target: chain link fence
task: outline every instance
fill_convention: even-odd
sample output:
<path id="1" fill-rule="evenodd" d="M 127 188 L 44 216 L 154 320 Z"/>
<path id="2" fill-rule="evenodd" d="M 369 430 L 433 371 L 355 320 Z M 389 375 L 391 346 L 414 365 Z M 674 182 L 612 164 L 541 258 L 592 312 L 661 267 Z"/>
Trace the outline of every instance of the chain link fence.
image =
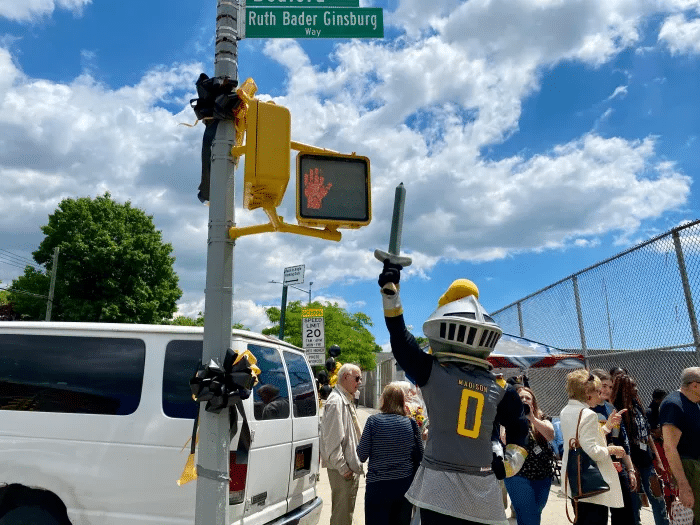
<path id="1" fill-rule="evenodd" d="M 491 314 L 505 332 L 556 347 L 566 352 L 583 354 L 590 369 L 599 368 L 606 370 L 619 366 L 626 369 L 638 384 L 641 400 L 648 406 L 654 388 L 661 388 L 669 392 L 678 389 L 681 371 L 687 367 L 700 365 L 700 338 L 696 315 L 700 298 L 700 220 L 665 233 L 534 293 Z M 565 378 L 570 369 L 528 369 L 527 376 L 543 411 L 549 415 L 557 415 L 566 403 Z M 508 377 L 521 372 L 511 370 L 501 370 Z"/>

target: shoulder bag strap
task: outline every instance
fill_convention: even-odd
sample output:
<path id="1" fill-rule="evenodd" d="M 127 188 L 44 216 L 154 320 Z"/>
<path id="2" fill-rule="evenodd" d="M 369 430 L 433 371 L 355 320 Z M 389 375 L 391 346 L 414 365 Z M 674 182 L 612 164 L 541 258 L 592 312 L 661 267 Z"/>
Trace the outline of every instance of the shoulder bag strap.
<path id="1" fill-rule="evenodd" d="M 569 451 L 573 448 L 580 448 L 579 437 L 579 428 L 582 415 L 584 409 L 580 410 L 576 428 L 576 435 L 574 439 L 569 441 Z M 573 520 L 569 514 L 568 502 L 565 506 L 567 518 L 572 525 L 576 521 L 578 512 L 577 505 L 577 500 L 572 498 L 573 500 L 574 516 Z M 568 477 L 567 472 L 563 472 L 564 482 L 564 494 L 568 501 Z M 577 469 L 579 476 L 578 482 L 580 488 L 580 469 Z M 571 456 L 569 455 L 568 459 L 570 460 Z M 579 462 L 580 458 L 578 458 Z"/>

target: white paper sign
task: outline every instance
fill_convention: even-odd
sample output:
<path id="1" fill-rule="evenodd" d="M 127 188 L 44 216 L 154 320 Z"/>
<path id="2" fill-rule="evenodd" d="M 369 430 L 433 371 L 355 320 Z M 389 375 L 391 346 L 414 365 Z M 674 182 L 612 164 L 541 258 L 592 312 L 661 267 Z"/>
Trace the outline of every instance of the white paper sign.
<path id="1" fill-rule="evenodd" d="M 325 363 L 325 351 L 319 352 L 314 349 L 306 349 L 305 352 L 307 359 L 308 363 L 312 366 L 317 366 L 319 365 L 323 366 Z"/>
<path id="2" fill-rule="evenodd" d="M 284 273 L 283 284 L 287 285 L 294 284 L 304 284 L 304 279 L 305 265 L 300 265 L 298 266 L 288 267 L 284 269 Z"/>

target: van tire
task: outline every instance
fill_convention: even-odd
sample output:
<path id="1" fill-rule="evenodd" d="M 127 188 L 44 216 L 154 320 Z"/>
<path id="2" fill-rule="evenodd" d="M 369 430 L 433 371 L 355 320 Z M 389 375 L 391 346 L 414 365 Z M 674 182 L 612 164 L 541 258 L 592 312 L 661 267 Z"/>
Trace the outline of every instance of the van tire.
<path id="1" fill-rule="evenodd" d="M 61 523 L 47 510 L 39 506 L 22 506 L 9 511 L 0 518 L 0 525 L 61 525 Z"/>

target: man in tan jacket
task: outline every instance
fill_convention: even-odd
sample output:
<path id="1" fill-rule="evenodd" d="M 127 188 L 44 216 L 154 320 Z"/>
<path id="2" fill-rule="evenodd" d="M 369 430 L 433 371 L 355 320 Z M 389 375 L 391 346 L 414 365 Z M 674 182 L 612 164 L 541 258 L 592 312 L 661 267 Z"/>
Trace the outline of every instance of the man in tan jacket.
<path id="1" fill-rule="evenodd" d="M 363 472 L 362 466 L 357 454 L 356 449 L 361 435 L 361 431 L 354 405 L 354 395 L 361 381 L 361 371 L 358 366 L 351 364 L 344 364 L 338 372 L 338 382 L 325 403 L 321 420 L 321 429 L 320 450 L 322 466 L 327 468 L 332 495 L 331 525 L 351 525 L 359 484 L 359 477 Z"/>

